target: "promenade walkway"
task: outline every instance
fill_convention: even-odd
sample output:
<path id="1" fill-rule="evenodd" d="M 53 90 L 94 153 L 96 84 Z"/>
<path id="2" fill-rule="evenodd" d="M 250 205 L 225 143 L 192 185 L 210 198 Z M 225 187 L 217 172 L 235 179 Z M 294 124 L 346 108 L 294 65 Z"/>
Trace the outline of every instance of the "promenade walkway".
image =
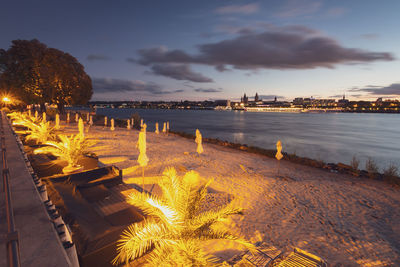
<path id="1" fill-rule="evenodd" d="M 20 260 L 21 266 L 44 266 L 48 267 L 55 266 L 60 267 L 69 266 L 69 261 L 62 245 L 37 191 L 32 178 L 27 168 L 22 155 L 12 131 L 6 116 L 2 113 L 2 118 L 4 130 L 8 164 L 10 176 L 10 184 L 12 201 L 16 228 L 19 234 L 19 240 Z M 6 247 L 7 224 L 5 210 L 5 202 L 3 186 L 3 182 L 1 182 L 0 199 L 0 266 L 7 266 Z"/>

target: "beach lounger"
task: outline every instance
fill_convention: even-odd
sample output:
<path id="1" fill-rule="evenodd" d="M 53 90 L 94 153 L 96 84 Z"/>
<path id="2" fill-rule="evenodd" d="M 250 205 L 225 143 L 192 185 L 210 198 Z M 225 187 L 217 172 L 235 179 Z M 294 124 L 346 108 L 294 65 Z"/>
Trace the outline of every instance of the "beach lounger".
<path id="1" fill-rule="evenodd" d="M 290 253 L 290 254 L 277 264 L 277 266 L 282 267 L 326 267 L 327 265 L 322 259 L 301 249 L 295 248 L 293 252 Z"/>
<path id="2" fill-rule="evenodd" d="M 271 266 L 275 259 L 277 259 L 282 253 L 283 252 L 279 250 L 273 246 L 267 246 L 264 244 L 262 244 L 258 246 L 257 245 L 256 252 L 252 253 L 248 251 L 243 255 L 242 259 L 246 261 L 251 266 L 264 267 Z"/>

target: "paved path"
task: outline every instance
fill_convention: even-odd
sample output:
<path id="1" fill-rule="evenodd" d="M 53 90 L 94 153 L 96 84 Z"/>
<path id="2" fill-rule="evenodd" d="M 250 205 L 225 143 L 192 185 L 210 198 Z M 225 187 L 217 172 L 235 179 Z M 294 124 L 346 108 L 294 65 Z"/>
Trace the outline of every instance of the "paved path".
<path id="1" fill-rule="evenodd" d="M 2 114 L 3 118 L 6 146 L 8 164 L 10 172 L 10 181 L 12 201 L 16 227 L 19 233 L 19 242 L 21 266 L 44 266 L 49 267 L 53 266 L 62 267 L 69 265 L 69 261 L 50 219 L 31 178 L 15 138 L 12 133 L 11 129 L 6 117 Z M 6 244 L 4 235 L 7 233 L 7 225 L 5 217 L 5 211 L 3 186 L 1 181 L 0 204 L 0 266 L 7 266 L 6 253 Z"/>

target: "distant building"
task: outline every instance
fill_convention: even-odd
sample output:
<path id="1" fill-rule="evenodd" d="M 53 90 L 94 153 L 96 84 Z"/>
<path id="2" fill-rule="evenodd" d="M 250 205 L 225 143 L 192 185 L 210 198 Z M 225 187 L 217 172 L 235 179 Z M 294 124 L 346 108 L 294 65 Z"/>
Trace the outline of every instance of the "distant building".
<path id="1" fill-rule="evenodd" d="M 246 93 L 244 93 L 244 95 L 241 99 L 241 103 L 246 104 L 248 104 L 248 96 L 247 98 Z"/>
<path id="2" fill-rule="evenodd" d="M 303 106 L 304 102 L 304 99 L 302 98 L 295 98 L 293 101 L 293 105 L 298 106 Z"/>
<path id="3" fill-rule="evenodd" d="M 254 101 L 257 102 L 260 100 L 257 92 L 256 92 L 255 96 Z"/>
<path id="4" fill-rule="evenodd" d="M 339 100 L 338 101 L 338 107 L 344 107 L 348 105 L 349 101 L 348 99 L 345 99 L 345 95 L 343 95 L 343 98 Z"/>

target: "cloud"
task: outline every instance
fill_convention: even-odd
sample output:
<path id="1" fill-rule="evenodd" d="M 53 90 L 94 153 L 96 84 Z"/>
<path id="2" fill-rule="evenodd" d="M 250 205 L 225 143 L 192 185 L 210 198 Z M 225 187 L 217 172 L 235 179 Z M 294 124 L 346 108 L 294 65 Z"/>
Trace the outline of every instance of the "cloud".
<path id="1" fill-rule="evenodd" d="M 197 92 L 207 93 L 211 93 L 222 92 L 222 89 L 220 88 L 217 89 L 211 88 L 206 89 L 202 88 L 198 88 L 193 90 Z"/>
<path id="2" fill-rule="evenodd" d="M 307 27 L 298 25 L 288 27 L 282 28 L 283 27 L 272 28 L 259 33 L 244 33 L 232 39 L 227 39 L 214 43 L 208 43 L 199 45 L 197 54 L 190 54 L 182 50 L 169 50 L 165 47 L 160 47 L 138 50 L 139 59 L 134 61 L 143 65 L 151 65 L 165 63 L 200 64 L 214 66 L 217 70 L 222 71 L 228 66 L 238 69 L 250 70 L 261 69 L 310 69 L 319 67 L 332 68 L 338 64 L 371 62 L 379 60 L 389 61 L 395 59 L 389 52 L 372 52 L 354 48 L 345 48 L 332 38 L 321 35 L 316 31 Z"/>
<path id="3" fill-rule="evenodd" d="M 327 10 L 326 15 L 326 16 L 331 17 L 339 17 L 343 15 L 349 11 L 345 8 L 339 7 L 335 7 L 337 8 L 331 8 Z"/>
<path id="4" fill-rule="evenodd" d="M 159 95 L 177 93 L 182 92 L 185 90 L 164 91 L 160 85 L 153 83 L 148 83 L 143 81 L 137 80 L 132 81 L 128 80 L 115 79 L 109 78 L 95 78 L 91 81 L 93 81 L 93 88 L 96 93 L 112 93 L 135 92 L 139 92 L 154 95 Z"/>
<path id="5" fill-rule="evenodd" d="M 224 15 L 229 14 L 245 14 L 243 15 L 251 14 L 255 13 L 259 11 L 259 5 L 255 3 L 251 3 L 253 4 L 239 5 L 229 5 L 217 8 L 215 11 L 215 13 Z"/>
<path id="6" fill-rule="evenodd" d="M 126 61 L 130 63 L 137 63 L 137 60 L 133 58 L 127 58 Z"/>
<path id="7" fill-rule="evenodd" d="M 388 86 L 376 86 L 370 85 L 363 88 L 353 88 L 348 91 L 355 92 L 365 92 L 371 95 L 391 96 L 400 96 L 400 83 L 394 83 Z"/>
<path id="8" fill-rule="evenodd" d="M 283 18 L 291 18 L 296 17 L 313 14 L 314 13 L 320 10 L 322 3 L 318 1 L 300 0 L 289 0 L 275 15 L 276 17 Z"/>
<path id="9" fill-rule="evenodd" d="M 151 66 L 151 72 L 152 74 L 164 76 L 178 80 L 185 80 L 194 82 L 203 83 L 213 82 L 214 81 L 210 78 L 206 77 L 199 73 L 193 72 L 188 64 L 178 64 L 180 65 L 173 64 L 155 64 Z"/>
<path id="10" fill-rule="evenodd" d="M 91 54 L 89 55 L 88 55 L 86 59 L 89 61 L 94 61 L 98 60 L 103 61 L 110 60 L 110 58 L 104 55 L 98 54 Z"/>
<path id="11" fill-rule="evenodd" d="M 362 38 L 368 40 L 374 40 L 379 38 L 379 34 L 373 33 L 366 33 L 368 34 L 363 34 L 359 36 Z"/>

